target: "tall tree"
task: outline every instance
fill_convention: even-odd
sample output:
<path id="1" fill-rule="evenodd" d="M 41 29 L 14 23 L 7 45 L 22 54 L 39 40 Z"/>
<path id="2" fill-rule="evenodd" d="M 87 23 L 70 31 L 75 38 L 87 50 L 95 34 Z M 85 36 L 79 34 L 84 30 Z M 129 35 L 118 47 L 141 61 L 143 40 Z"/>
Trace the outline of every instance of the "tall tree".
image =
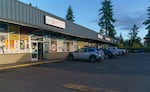
<path id="1" fill-rule="evenodd" d="M 148 31 L 148 33 L 145 37 L 145 42 L 147 47 L 150 47 L 150 31 Z"/>
<path id="2" fill-rule="evenodd" d="M 115 38 L 119 41 L 117 43 L 119 44 L 117 44 L 119 48 L 124 48 L 124 40 L 121 33 L 120 32 L 120 36 Z"/>
<path id="3" fill-rule="evenodd" d="M 29 3 L 30 6 L 32 6 L 32 3 Z"/>
<path id="4" fill-rule="evenodd" d="M 103 29 L 107 30 L 105 32 L 106 35 L 110 37 L 115 38 L 116 31 L 115 31 L 114 27 L 113 23 L 114 24 L 116 20 L 113 18 L 114 13 L 113 15 L 113 8 L 112 10 L 113 6 L 110 0 L 104 0 L 102 3 L 102 7 L 99 11 L 100 13 L 99 14 L 100 18 L 98 22 L 98 24 L 101 28 L 100 33 L 102 33 Z"/>
<path id="5" fill-rule="evenodd" d="M 66 17 L 66 21 L 67 20 L 71 22 L 74 22 L 75 21 L 74 18 L 73 11 L 70 5 L 68 8 L 68 9 Z"/>
<path id="6" fill-rule="evenodd" d="M 146 36 L 145 37 L 145 43 L 148 44 L 146 45 L 150 47 L 150 8 L 149 6 L 147 10 L 148 14 L 148 19 L 142 24 L 146 25 L 146 30 L 148 30 L 148 32 Z"/>
<path id="7" fill-rule="evenodd" d="M 136 27 L 138 26 L 134 24 L 131 30 L 128 34 L 129 35 L 129 39 L 133 42 L 135 42 L 135 41 L 138 37 L 137 36 L 139 27 Z"/>
<path id="8" fill-rule="evenodd" d="M 121 33 L 120 34 L 119 38 L 120 42 L 120 43 L 124 43 L 124 40 Z"/>
<path id="9" fill-rule="evenodd" d="M 139 31 L 138 32 L 139 27 L 138 26 L 134 24 L 131 30 L 128 34 L 129 36 L 129 40 L 130 44 L 133 48 L 138 47 L 142 46 L 141 45 L 141 38 L 137 36 Z"/>

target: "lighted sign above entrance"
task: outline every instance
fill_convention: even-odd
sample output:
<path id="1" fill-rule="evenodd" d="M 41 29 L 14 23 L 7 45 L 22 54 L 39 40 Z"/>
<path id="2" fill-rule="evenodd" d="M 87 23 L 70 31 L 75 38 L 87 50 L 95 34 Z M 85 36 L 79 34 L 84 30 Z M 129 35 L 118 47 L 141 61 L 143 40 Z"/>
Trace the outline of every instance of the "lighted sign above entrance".
<path id="1" fill-rule="evenodd" d="M 103 39 L 103 36 L 99 34 L 98 33 L 98 38 L 101 39 Z"/>
<path id="2" fill-rule="evenodd" d="M 107 37 L 106 36 L 105 40 L 110 41 L 111 41 L 111 39 Z"/>
<path id="3" fill-rule="evenodd" d="M 65 22 L 57 19 L 55 18 L 53 18 L 49 16 L 45 16 L 45 24 L 51 25 L 57 27 L 65 29 Z"/>

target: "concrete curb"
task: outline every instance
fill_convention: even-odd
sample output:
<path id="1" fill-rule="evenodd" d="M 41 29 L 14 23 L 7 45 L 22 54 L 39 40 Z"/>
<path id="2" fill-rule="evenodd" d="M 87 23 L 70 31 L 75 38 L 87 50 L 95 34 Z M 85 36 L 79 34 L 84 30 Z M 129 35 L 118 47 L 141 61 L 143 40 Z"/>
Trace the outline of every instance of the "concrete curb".
<path id="1" fill-rule="evenodd" d="M 36 62 L 36 61 L 32 63 L 18 64 L 14 65 L 10 65 L 2 67 L 0 67 L 0 71 L 5 70 L 17 68 L 26 67 L 37 65 L 43 64 L 52 63 L 60 61 L 61 60 L 51 60 L 49 61 L 40 61 Z"/>

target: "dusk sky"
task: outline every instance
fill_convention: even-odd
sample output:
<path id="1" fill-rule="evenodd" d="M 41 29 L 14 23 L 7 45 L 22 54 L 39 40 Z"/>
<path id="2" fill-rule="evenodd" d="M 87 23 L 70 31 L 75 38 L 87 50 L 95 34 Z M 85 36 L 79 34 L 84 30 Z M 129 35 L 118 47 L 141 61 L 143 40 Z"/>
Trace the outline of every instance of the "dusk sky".
<path id="1" fill-rule="evenodd" d="M 19 0 L 21 1 L 28 4 L 31 2 L 32 4 L 32 6 L 37 6 L 38 8 L 55 15 L 65 19 L 65 17 L 67 13 L 68 6 L 71 5 L 75 19 L 75 23 L 83 26 L 93 30 L 97 32 L 99 32 L 100 28 L 98 25 L 98 20 L 99 18 L 98 13 L 99 15 L 99 10 L 102 6 L 101 7 L 101 2 L 104 0 Z M 142 24 L 147 18 L 147 7 L 150 7 L 150 1 L 148 0 L 111 0 L 113 7 L 114 18 L 117 20 L 115 24 L 115 28 L 118 36 L 121 32 L 123 36 L 126 39 L 128 39 L 128 36 L 127 36 L 133 25 L 136 24 L 139 28 L 139 35 L 142 39 L 147 33 L 147 30 L 145 30 L 145 26 Z"/>

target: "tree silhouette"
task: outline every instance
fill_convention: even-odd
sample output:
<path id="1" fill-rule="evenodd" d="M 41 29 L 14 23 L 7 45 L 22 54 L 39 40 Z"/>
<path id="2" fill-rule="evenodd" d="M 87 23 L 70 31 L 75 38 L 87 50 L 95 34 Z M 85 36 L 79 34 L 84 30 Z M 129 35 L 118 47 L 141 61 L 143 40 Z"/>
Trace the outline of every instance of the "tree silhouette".
<path id="1" fill-rule="evenodd" d="M 135 39 L 137 39 L 137 36 L 139 27 L 136 27 L 138 26 L 134 24 L 131 30 L 128 34 L 129 34 L 129 39 L 133 42 L 135 42 Z"/>
<path id="2" fill-rule="evenodd" d="M 100 18 L 98 24 L 101 28 L 100 32 L 101 30 L 102 32 L 102 28 L 103 29 L 107 30 L 105 32 L 106 35 L 110 37 L 115 38 L 116 31 L 115 31 L 114 27 L 113 23 L 114 24 L 116 20 L 113 18 L 113 14 L 114 16 L 113 11 L 112 7 L 113 7 L 110 0 L 104 0 L 102 3 L 102 7 L 99 11 L 99 14 Z M 101 31 L 100 33 L 102 33 Z"/>
<path id="3" fill-rule="evenodd" d="M 120 34 L 119 38 L 120 42 L 120 43 L 124 43 L 124 40 L 121 33 Z"/>
<path id="4" fill-rule="evenodd" d="M 70 5 L 68 8 L 68 9 L 66 17 L 66 21 L 67 20 L 71 22 L 72 22 L 76 21 L 74 20 L 73 11 Z"/>
<path id="5" fill-rule="evenodd" d="M 148 19 L 142 24 L 146 25 L 146 30 L 148 30 L 148 32 L 146 36 L 145 37 L 145 43 L 148 44 L 146 45 L 150 47 L 150 8 L 149 6 L 147 10 L 148 14 Z"/>
<path id="6" fill-rule="evenodd" d="M 137 36 L 139 31 L 138 32 L 139 27 L 135 24 L 134 24 L 130 32 L 128 33 L 130 45 L 134 48 L 135 47 L 140 47 L 141 45 L 141 41 L 140 43 L 141 39 L 141 38 Z"/>

